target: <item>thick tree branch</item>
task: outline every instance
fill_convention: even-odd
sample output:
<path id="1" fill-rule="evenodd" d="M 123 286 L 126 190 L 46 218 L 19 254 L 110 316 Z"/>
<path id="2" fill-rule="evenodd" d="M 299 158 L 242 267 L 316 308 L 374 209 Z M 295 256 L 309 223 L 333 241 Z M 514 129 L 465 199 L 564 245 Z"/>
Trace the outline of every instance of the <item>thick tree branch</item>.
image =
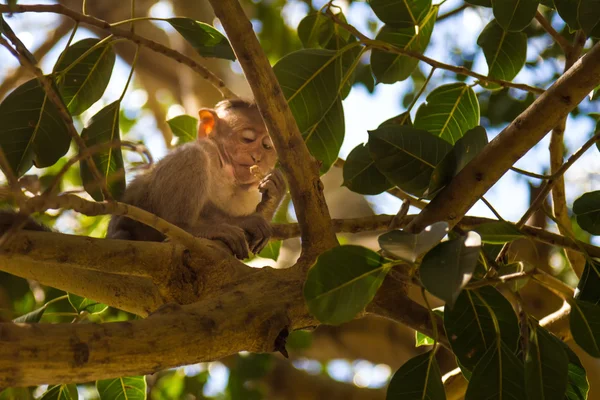
<path id="1" fill-rule="evenodd" d="M 465 214 L 486 191 L 520 158 L 546 135 L 552 128 L 584 99 L 600 82 L 600 43 L 596 45 L 529 107 L 483 149 L 434 199 L 413 222 L 410 228 L 416 232 L 435 222 L 445 220 L 452 226 L 456 225 Z"/>
<path id="2" fill-rule="evenodd" d="M 303 257 L 313 258 L 323 251 L 338 244 L 333 232 L 329 213 L 323 193 L 323 185 L 319 177 L 319 166 L 309 152 L 268 60 L 252 29 L 251 24 L 237 0 L 210 0 L 216 15 L 220 19 L 243 69 L 278 154 L 280 163 L 288 181 L 292 198 L 302 233 Z"/>
<path id="3" fill-rule="evenodd" d="M 215 87 L 226 98 L 236 98 L 235 93 L 228 89 L 224 82 L 209 70 L 189 57 L 184 55 L 161 44 L 137 35 L 129 30 L 113 27 L 107 22 L 89 15 L 84 15 L 60 4 L 38 5 L 21 5 L 19 4 L 11 8 L 7 5 L 0 5 L 0 13 L 20 13 L 29 12 L 44 13 L 48 12 L 65 15 L 75 21 L 100 28 L 110 33 L 116 37 L 126 38 L 139 45 L 144 46 L 156 52 L 164 55 L 178 62 L 188 66 Z"/>

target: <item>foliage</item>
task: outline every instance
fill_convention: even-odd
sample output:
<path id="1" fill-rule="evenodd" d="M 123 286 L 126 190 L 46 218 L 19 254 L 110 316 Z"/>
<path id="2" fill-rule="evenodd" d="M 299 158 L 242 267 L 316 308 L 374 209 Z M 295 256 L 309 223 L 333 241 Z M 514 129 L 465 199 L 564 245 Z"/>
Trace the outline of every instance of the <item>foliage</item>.
<path id="1" fill-rule="evenodd" d="M 489 17 L 475 41 L 488 67 L 487 76 L 471 73 L 474 55 L 460 54 L 457 65 L 433 64 L 425 55 L 438 28 L 448 22 L 430 0 L 368 0 L 372 40 L 355 33 L 341 10 L 329 4 L 318 10 L 310 5 L 294 33 L 277 12 L 286 2 L 249 2 L 264 25 L 259 37 L 274 63 L 273 70 L 310 153 L 319 162 L 321 175 L 336 165 L 345 138 L 354 133 L 345 124 L 344 100 L 359 84 L 369 88 L 405 81 L 413 86 L 404 100 L 406 111 L 385 121 L 372 121 L 367 141 L 350 150 L 343 167 L 344 186 L 354 193 L 377 196 L 393 188 L 422 201 L 435 200 L 470 161 L 495 144 L 488 139 L 533 103 L 535 96 L 556 79 L 536 80 L 525 95 L 517 95 L 514 80 L 523 71 L 539 71 L 541 63 L 565 59 L 554 42 L 533 60 L 527 53 L 539 51 L 531 44 L 541 36 L 550 43 L 552 33 L 571 41 L 572 30 L 596 43 L 600 35 L 600 8 L 597 0 L 514 1 L 510 0 L 469 0 L 466 5 Z M 438 221 L 419 233 L 396 228 L 380 235 L 375 250 L 353 244 L 336 247 L 321 254 L 308 272 L 303 290 L 308 311 L 323 324 L 338 325 L 363 315 L 388 277 L 395 279 L 401 268 L 405 279 L 445 303 L 443 314 L 430 311 L 430 327 L 443 321 L 444 332 L 417 332 L 417 344 L 433 347 L 405 362 L 390 380 L 386 398 L 446 399 L 436 353 L 442 342 L 450 348 L 468 382 L 465 399 L 587 399 L 589 388 L 585 370 L 577 355 L 521 304 L 530 278 L 543 286 L 544 265 L 528 266 L 525 260 L 505 258 L 499 247 L 508 247 L 531 235 L 523 226 L 498 218 L 494 221 L 450 229 L 447 221 Z M 29 190 L 28 196 L 81 187 L 96 201 L 122 198 L 126 185 L 125 170 L 133 165 L 122 152 L 125 123 L 123 97 L 94 110 L 114 75 L 116 38 L 88 38 L 66 45 L 48 76 L 49 89 L 37 77 L 21 84 L 0 102 L 0 146 L 5 160 L 0 160 L 7 177 L 23 178 L 33 166 L 39 169 L 38 190 Z M 44 287 L 45 302 L 37 303 L 25 282 L 3 273 L 0 287 L 13 301 L 10 318 L 17 323 L 100 321 L 125 320 L 132 316 L 86 298 Z M 566 295 L 568 283 L 558 281 L 553 288 L 572 306 L 569 323 L 574 342 L 591 356 L 600 359 L 600 264 L 587 253 L 581 242 L 569 248 L 582 250 L 587 261 L 575 296 Z M 149 389 L 144 376 L 114 378 L 95 382 L 100 399 L 127 398 L 181 398 L 188 393 L 200 398 L 210 374 L 205 371 L 192 377 L 170 370 L 154 379 Z M 274 368 L 274 359 L 262 353 L 237 357 L 231 367 L 226 393 L 230 399 L 261 399 L 267 394 L 259 383 Z M 200 56 L 232 61 L 237 57 L 225 35 L 209 24 L 182 17 L 164 19 Z M 579 229 L 600 236 L 600 191 L 588 191 L 570 204 Z M 185 114 L 166 120 L 179 145 L 196 139 L 197 119 Z M 75 156 L 69 152 L 73 138 L 70 123 L 74 116 L 78 135 L 76 145 L 96 149 L 87 162 L 84 148 L 77 147 L 82 159 L 59 177 L 60 170 Z M 73 385 L 50 385 L 41 399 L 77 399 Z M 293 332 L 287 347 L 300 350 L 311 347 L 311 336 L 305 332 Z M 545 32 L 533 19 L 539 18 L 565 25 L 563 32 Z M 277 261 L 283 243 L 274 240 L 259 254 Z M 287 223 L 288 198 L 273 221 Z M 88 235 L 102 223 L 98 218 L 79 228 Z M 13 32 L 6 21 L 0 19 L 0 33 L 9 40 Z M 581 104 L 574 112 L 592 117 L 588 104 Z M 564 242 L 572 243 L 573 233 L 561 226 Z M 597 93 L 590 101 L 598 107 Z M 11 388 L 1 398 L 11 398 Z"/>

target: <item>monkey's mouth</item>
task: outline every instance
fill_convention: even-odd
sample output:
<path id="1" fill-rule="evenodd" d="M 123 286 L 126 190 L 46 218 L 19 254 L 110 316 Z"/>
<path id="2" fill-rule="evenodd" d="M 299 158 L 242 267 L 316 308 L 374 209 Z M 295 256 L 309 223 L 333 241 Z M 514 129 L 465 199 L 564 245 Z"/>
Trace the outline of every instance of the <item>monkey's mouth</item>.
<path id="1" fill-rule="evenodd" d="M 262 174 L 259 166 L 254 164 L 250 165 L 236 163 L 234 170 L 236 180 L 243 184 L 252 184 L 260 182 Z"/>

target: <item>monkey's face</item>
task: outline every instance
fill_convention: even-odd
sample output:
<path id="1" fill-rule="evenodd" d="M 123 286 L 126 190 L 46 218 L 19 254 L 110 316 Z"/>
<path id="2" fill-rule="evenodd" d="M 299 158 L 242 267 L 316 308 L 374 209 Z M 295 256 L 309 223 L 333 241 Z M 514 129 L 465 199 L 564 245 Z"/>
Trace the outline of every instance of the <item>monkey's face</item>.
<path id="1" fill-rule="evenodd" d="M 277 156 L 270 138 L 262 121 L 259 115 L 245 115 L 238 112 L 235 118 L 227 118 L 227 128 L 229 133 L 223 143 L 223 149 L 225 153 L 227 161 L 231 164 L 236 181 L 245 185 L 257 185 L 263 177 L 270 172 L 275 166 L 277 160 Z M 250 169 L 254 166 L 257 166 L 260 173 L 255 173 Z"/>

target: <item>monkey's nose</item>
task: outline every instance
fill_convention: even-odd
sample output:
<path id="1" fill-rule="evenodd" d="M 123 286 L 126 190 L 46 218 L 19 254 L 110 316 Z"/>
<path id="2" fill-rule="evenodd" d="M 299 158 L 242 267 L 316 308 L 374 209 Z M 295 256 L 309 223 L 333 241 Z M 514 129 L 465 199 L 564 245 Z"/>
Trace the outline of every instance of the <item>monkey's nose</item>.
<path id="1" fill-rule="evenodd" d="M 251 154 L 252 161 L 256 163 L 260 161 L 260 156 L 255 154 Z"/>

